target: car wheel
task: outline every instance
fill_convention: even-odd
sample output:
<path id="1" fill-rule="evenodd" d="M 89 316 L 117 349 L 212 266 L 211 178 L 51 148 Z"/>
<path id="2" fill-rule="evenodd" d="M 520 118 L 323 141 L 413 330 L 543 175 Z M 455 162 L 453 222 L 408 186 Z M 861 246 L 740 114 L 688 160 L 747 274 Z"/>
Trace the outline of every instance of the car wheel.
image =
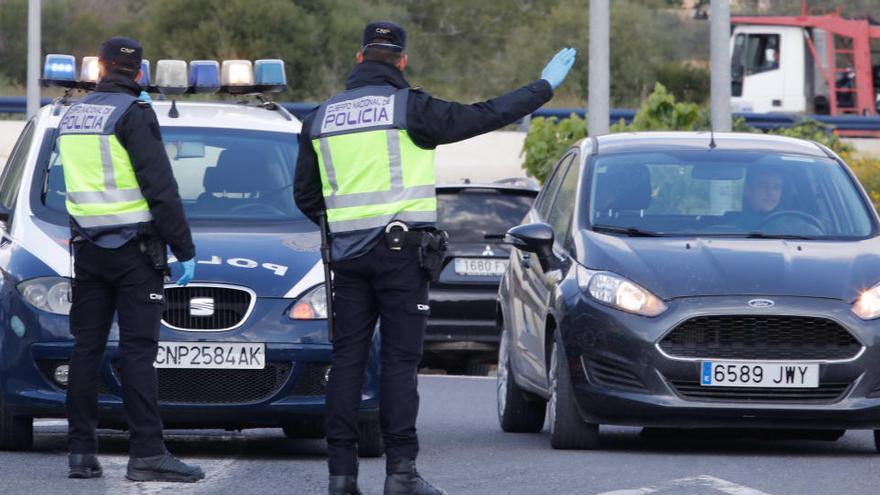
<path id="1" fill-rule="evenodd" d="M 3 391 L 0 389 L 0 450 L 6 450 L 19 451 L 30 450 L 33 444 L 33 418 L 22 416 L 14 416 L 7 408 L 3 395 Z"/>
<path id="2" fill-rule="evenodd" d="M 282 428 L 284 433 L 287 438 L 296 439 L 315 439 L 324 438 L 326 435 L 323 417 L 308 417 L 304 418 L 298 418 L 289 420 L 282 423 Z"/>
<path id="3" fill-rule="evenodd" d="M 552 447 L 556 449 L 595 449 L 599 443 L 599 425 L 584 422 L 577 409 L 577 405 L 574 398 L 569 369 L 561 355 L 562 352 L 558 337 L 553 341 L 549 370 L 550 396 L 547 406 L 547 413 L 550 430 Z"/>
<path id="4" fill-rule="evenodd" d="M 384 446 L 380 424 L 378 416 L 374 419 L 369 419 L 359 422 L 358 455 L 364 458 L 370 458 L 381 457 L 384 451 Z"/>
<path id="5" fill-rule="evenodd" d="M 880 451 L 880 430 L 874 430 L 873 435 L 874 433 L 874 440 L 875 448 L 879 453 Z"/>
<path id="6" fill-rule="evenodd" d="M 515 383 L 513 371 L 510 365 L 509 340 L 507 330 L 502 330 L 497 371 L 497 409 L 500 426 L 504 432 L 540 432 L 543 428 L 545 418 L 546 402 L 537 398 L 528 399 Z"/>

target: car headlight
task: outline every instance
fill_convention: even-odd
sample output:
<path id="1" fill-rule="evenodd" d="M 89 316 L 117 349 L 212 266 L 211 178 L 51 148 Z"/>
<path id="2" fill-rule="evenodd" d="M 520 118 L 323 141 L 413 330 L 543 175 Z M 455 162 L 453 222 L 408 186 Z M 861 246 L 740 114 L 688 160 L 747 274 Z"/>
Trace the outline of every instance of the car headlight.
<path id="1" fill-rule="evenodd" d="M 69 298 L 70 284 L 69 279 L 61 277 L 40 277 L 20 282 L 17 286 L 17 288 L 25 300 L 34 307 L 40 310 L 59 315 L 69 315 L 71 304 Z"/>
<path id="2" fill-rule="evenodd" d="M 327 319 L 327 303 L 324 283 L 311 289 L 298 300 L 291 308 L 289 312 L 289 318 L 296 320 Z"/>
<path id="3" fill-rule="evenodd" d="M 872 288 L 865 291 L 861 294 L 853 305 L 852 310 L 856 315 L 865 320 L 875 319 L 880 317 L 880 284 Z"/>
<path id="4" fill-rule="evenodd" d="M 578 264 L 577 269 L 577 278 L 579 286 L 593 298 L 598 301 L 621 310 L 649 317 L 659 316 L 668 308 L 660 299 L 647 290 L 624 278 L 610 272 L 599 272 L 590 270 Z"/>

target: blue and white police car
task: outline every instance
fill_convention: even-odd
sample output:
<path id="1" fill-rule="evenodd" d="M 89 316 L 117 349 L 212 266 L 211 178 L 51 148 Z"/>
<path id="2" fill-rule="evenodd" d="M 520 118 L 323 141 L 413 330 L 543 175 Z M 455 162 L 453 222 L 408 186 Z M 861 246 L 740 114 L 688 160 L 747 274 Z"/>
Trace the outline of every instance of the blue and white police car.
<path id="1" fill-rule="evenodd" d="M 157 359 L 161 412 L 167 428 L 215 428 L 282 427 L 286 436 L 321 438 L 331 345 L 328 341 L 324 279 L 319 250 L 320 234 L 294 205 L 292 186 L 301 123 L 281 107 L 256 97 L 250 104 L 243 100 L 229 103 L 157 101 L 153 103 L 196 244 L 197 278 L 184 288 L 169 282 L 164 289 L 166 300 Z M 56 146 L 57 128 L 71 98 L 64 97 L 41 109 L 25 126 L 0 178 L 0 449 L 29 449 L 33 442 L 33 418 L 63 418 L 69 358 L 73 343 L 68 323 L 71 264 L 62 164 Z M 217 62 L 158 61 L 155 87 L 165 94 L 221 90 L 235 95 L 285 86 L 282 61 L 224 61 L 222 69 Z M 125 428 L 119 374 L 118 327 L 113 323 L 98 383 L 101 427 Z M 378 365 L 371 359 L 363 392 L 360 455 L 377 457 L 382 452 L 378 414 Z M 48 56 L 43 82 L 87 89 L 96 76 L 94 59 L 85 60 L 78 81 L 72 56 Z M 180 275 L 180 263 L 172 263 L 172 281 Z M 148 74 L 141 83 L 149 87 Z"/>

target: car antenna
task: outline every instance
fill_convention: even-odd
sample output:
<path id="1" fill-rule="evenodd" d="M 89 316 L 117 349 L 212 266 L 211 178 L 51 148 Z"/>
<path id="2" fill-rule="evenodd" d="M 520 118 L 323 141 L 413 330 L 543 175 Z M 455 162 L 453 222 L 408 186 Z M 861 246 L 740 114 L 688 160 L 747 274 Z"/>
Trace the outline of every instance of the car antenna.
<path id="1" fill-rule="evenodd" d="M 176 106 L 176 99 L 172 97 L 171 103 L 172 101 L 171 107 L 168 113 L 168 117 L 171 118 L 178 118 L 179 116 L 179 112 Z"/>
<path id="2" fill-rule="evenodd" d="M 710 150 L 714 149 L 718 146 L 717 145 L 715 141 L 714 130 L 714 126 L 713 126 L 710 121 L 710 141 L 709 146 Z"/>

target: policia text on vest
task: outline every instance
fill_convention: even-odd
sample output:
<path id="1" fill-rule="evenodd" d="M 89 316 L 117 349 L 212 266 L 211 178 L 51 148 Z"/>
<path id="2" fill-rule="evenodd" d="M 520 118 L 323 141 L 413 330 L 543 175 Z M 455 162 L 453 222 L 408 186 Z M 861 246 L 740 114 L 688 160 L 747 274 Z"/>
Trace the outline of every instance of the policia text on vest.
<path id="1" fill-rule="evenodd" d="M 552 89 L 560 84 L 574 62 L 574 49 L 562 50 L 545 69 L 541 80 L 491 100 L 471 105 L 442 101 L 410 86 L 401 73 L 406 64 L 404 29 L 392 22 L 377 22 L 366 25 L 358 63 L 347 79 L 346 90 L 330 98 L 304 120 L 293 191 L 298 207 L 317 225 L 325 213 L 330 232 L 335 308 L 346 308 L 335 313 L 330 377 L 327 389 L 326 424 L 330 495 L 360 495 L 357 479 L 358 416 L 365 370 L 376 322 L 381 324 L 380 420 L 386 455 L 385 495 L 441 495 L 445 493 L 422 478 L 414 467 L 419 448 L 415 426 L 418 409 L 417 373 L 429 311 L 428 280 L 422 257 L 424 245 L 437 219 L 433 148 L 501 128 L 536 110 L 552 98 Z"/>

